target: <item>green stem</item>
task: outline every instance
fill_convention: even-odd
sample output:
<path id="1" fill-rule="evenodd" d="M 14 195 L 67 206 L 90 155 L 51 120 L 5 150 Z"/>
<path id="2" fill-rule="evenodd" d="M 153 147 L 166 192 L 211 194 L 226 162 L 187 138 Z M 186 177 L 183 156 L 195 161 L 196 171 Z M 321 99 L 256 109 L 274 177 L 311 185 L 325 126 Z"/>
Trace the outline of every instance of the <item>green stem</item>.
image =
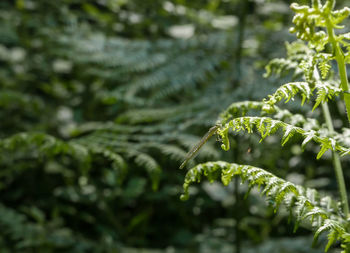
<path id="1" fill-rule="evenodd" d="M 339 155 L 336 151 L 332 151 L 332 159 L 335 173 L 338 185 L 340 195 L 342 204 L 342 207 L 345 217 L 349 217 L 349 209 L 348 198 L 346 188 L 345 181 L 341 164 Z M 325 101 L 323 104 L 322 102 L 322 109 L 326 123 L 328 129 L 330 133 L 335 133 L 333 124 L 327 101 L 326 103 Z M 316 67 L 314 71 L 314 76 L 317 81 L 321 79 L 318 71 Z M 347 84 L 347 80 L 346 78 L 346 82 Z M 348 112 L 350 112 L 349 109 Z"/>
<path id="2" fill-rule="evenodd" d="M 334 30 L 330 20 L 327 20 L 327 30 L 329 38 L 330 43 L 332 44 L 335 55 L 341 81 L 341 87 L 344 92 L 344 100 L 349 124 L 350 122 L 350 102 L 349 85 L 347 75 L 346 65 L 345 62 L 344 55 L 334 32 Z"/>
<path id="3" fill-rule="evenodd" d="M 332 151 L 333 164 L 338 184 L 340 195 L 341 197 L 343 210 L 345 217 L 349 217 L 349 208 L 348 199 L 347 195 L 345 182 L 342 168 L 339 155 L 336 151 Z M 326 103 L 322 103 L 322 108 L 326 123 L 328 130 L 333 134 L 334 130 L 330 113 L 328 106 L 329 105 L 325 102 Z"/>

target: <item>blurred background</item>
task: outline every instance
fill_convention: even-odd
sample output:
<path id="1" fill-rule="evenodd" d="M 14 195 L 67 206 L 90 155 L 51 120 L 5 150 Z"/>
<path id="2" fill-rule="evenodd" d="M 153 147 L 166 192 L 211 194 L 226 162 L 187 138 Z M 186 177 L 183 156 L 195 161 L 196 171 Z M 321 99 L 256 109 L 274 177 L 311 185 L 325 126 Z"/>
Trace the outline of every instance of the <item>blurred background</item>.
<path id="1" fill-rule="evenodd" d="M 312 232 L 302 226 L 295 234 L 287 212 L 275 213 L 258 191 L 254 191 L 245 199 L 247 186 L 236 180 L 226 188 L 219 183 L 204 182 L 191 189 L 191 198 L 186 202 L 179 201 L 185 172 L 178 169 L 187 152 L 215 122 L 220 112 L 235 101 L 260 100 L 277 88 L 285 79 L 263 79 L 264 67 L 273 57 L 285 57 L 285 42 L 296 39 L 288 31 L 293 14 L 289 8 L 291 1 L 274 0 L 39 0 L 0 0 L 0 253 L 14 252 L 131 253 L 135 252 L 154 253 L 241 253 L 322 252 L 323 241 L 311 249 Z M 311 145 L 302 153 L 298 139 L 281 148 L 278 135 L 259 145 L 258 135 L 232 136 L 233 148 L 228 152 L 222 152 L 214 137 L 204 146 L 199 155 L 188 167 L 210 160 L 225 160 L 262 167 L 286 179 L 335 195 L 338 191 L 329 159 L 314 160 L 318 149 Z M 305 114 L 312 110 L 307 106 L 300 108 L 298 102 L 288 104 L 289 110 Z M 331 112 L 343 117 L 344 113 L 335 106 Z M 312 115 L 319 118 L 322 114 L 317 111 Z M 346 1 L 337 1 L 341 5 Z"/>

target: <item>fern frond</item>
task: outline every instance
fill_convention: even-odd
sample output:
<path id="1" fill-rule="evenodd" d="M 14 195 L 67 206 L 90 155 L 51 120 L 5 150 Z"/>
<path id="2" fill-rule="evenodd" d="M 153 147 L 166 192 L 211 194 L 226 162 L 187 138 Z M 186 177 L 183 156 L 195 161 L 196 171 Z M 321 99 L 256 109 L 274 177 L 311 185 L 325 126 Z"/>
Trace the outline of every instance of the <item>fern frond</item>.
<path id="1" fill-rule="evenodd" d="M 313 110 L 315 110 L 321 103 L 326 102 L 330 99 L 332 99 L 336 96 L 338 96 L 343 93 L 342 92 L 341 88 L 338 88 L 333 85 L 335 84 L 329 83 L 321 83 L 317 82 L 316 86 L 317 92 L 317 96 Z"/>
<path id="2" fill-rule="evenodd" d="M 110 149 L 101 147 L 96 145 L 91 145 L 91 143 L 86 143 L 85 146 L 88 149 L 90 153 L 95 154 L 101 155 L 105 158 L 112 162 L 111 166 L 118 174 L 118 181 L 120 184 L 123 180 L 127 172 L 127 164 L 124 158 L 119 154 Z"/>
<path id="3" fill-rule="evenodd" d="M 192 184 L 200 182 L 204 176 L 211 182 L 215 181 L 219 177 L 224 185 L 228 185 L 234 177 L 239 176 L 243 182 L 247 182 L 250 188 L 253 187 L 263 188 L 262 193 L 276 202 L 275 208 L 277 209 L 280 204 L 285 204 L 290 211 L 293 207 L 297 207 L 297 222 L 310 219 L 310 224 L 316 227 L 315 238 L 316 241 L 320 233 L 327 230 L 330 234 L 328 244 L 332 244 L 336 240 L 344 240 L 344 236 L 346 236 L 346 232 L 344 228 L 346 221 L 337 214 L 322 208 L 319 200 L 315 197 L 319 194 L 314 190 L 304 188 L 286 181 L 262 169 L 247 165 L 240 165 L 233 163 L 229 163 L 221 161 L 200 164 L 189 170 L 186 175 L 183 187 L 184 192 L 181 196 L 181 200 L 187 200 L 189 196 L 189 189 Z M 321 220 L 320 224 L 312 222 L 314 219 Z M 293 197 L 293 202 L 290 201 Z"/>
<path id="4" fill-rule="evenodd" d="M 223 61 L 227 58 L 227 56 L 218 54 L 216 55 L 208 56 L 198 62 L 194 61 L 187 65 L 185 61 L 181 61 L 181 65 L 175 73 L 171 73 L 176 77 L 167 82 L 168 86 L 154 94 L 154 99 L 158 100 L 176 94 L 181 91 L 187 89 L 196 87 L 198 84 L 206 79 L 210 73 L 214 73 L 217 66 Z M 185 71 L 189 69 L 193 70 L 187 73 Z M 190 60 L 186 57 L 187 62 Z M 197 57 L 197 61 L 201 58 Z"/>
<path id="5" fill-rule="evenodd" d="M 271 95 L 269 95 L 268 99 L 264 99 L 266 103 L 272 106 L 280 101 L 285 100 L 285 103 L 289 102 L 292 99 L 298 94 L 302 96 L 302 106 L 305 101 L 310 99 L 316 89 L 317 91 L 317 95 L 315 103 L 313 110 L 315 110 L 321 103 L 326 102 L 330 99 L 332 99 L 336 96 L 338 96 L 342 93 L 341 89 L 334 86 L 333 83 L 327 82 L 317 82 L 311 85 L 310 83 L 306 82 L 296 82 L 292 83 L 288 83 L 284 85 L 277 89 L 275 93 Z"/>
<path id="6" fill-rule="evenodd" d="M 302 103 L 303 105 L 305 101 L 310 99 L 312 95 L 312 91 L 313 89 L 311 88 L 309 83 L 305 82 L 295 82 L 291 83 L 288 83 L 283 85 L 277 89 L 273 95 L 269 95 L 269 99 L 265 100 L 267 104 L 273 105 L 285 99 L 285 103 L 289 102 L 292 99 L 299 93 L 302 97 Z"/>
<path id="7" fill-rule="evenodd" d="M 176 161 L 182 161 L 185 159 L 187 152 L 180 147 L 176 145 L 166 144 L 158 143 L 154 142 L 150 142 L 148 143 L 144 143 L 140 145 L 147 149 L 153 149 L 157 150 L 161 153 L 173 160 Z"/>
<path id="8" fill-rule="evenodd" d="M 278 129 L 282 129 L 283 133 L 282 142 L 282 146 L 286 144 L 290 139 L 293 135 L 297 134 L 304 138 L 303 146 L 312 140 L 322 146 L 317 156 L 317 159 L 321 158 L 324 153 L 329 149 L 340 152 L 344 155 L 349 153 L 350 151 L 349 147 L 345 147 L 339 144 L 334 138 L 326 136 L 322 136 L 318 131 L 310 130 L 308 131 L 300 127 L 297 127 L 278 120 L 275 120 L 268 117 L 241 117 L 233 119 L 220 128 L 217 132 L 222 138 L 222 148 L 225 150 L 229 150 L 230 146 L 228 136 L 228 132 L 230 128 L 235 132 L 245 131 L 252 134 L 255 129 L 261 136 L 261 141 L 270 135 L 275 133 Z"/>
<path id="9" fill-rule="evenodd" d="M 158 188 L 159 183 L 162 170 L 156 160 L 149 155 L 145 153 L 134 152 L 130 152 L 131 156 L 135 157 L 135 161 L 139 166 L 144 167 L 145 167 L 152 181 L 152 186 L 153 190 L 157 190 Z"/>
<path id="10" fill-rule="evenodd" d="M 304 42 L 300 41 L 296 41 L 288 44 L 288 41 L 285 45 L 287 53 L 287 58 L 282 58 L 272 59 L 266 67 L 266 73 L 263 77 L 269 77 L 273 74 L 277 76 L 281 76 L 286 73 L 289 73 L 290 71 L 294 71 L 293 76 L 294 78 L 299 77 L 302 73 L 305 77 L 309 77 L 310 73 L 309 69 L 302 67 L 306 64 L 312 66 L 314 61 L 315 56 L 315 52 L 307 46 Z"/>
<path id="11" fill-rule="evenodd" d="M 275 105 L 271 106 L 271 105 L 265 102 L 251 101 L 245 101 L 241 102 L 237 102 L 233 103 L 222 113 L 221 113 L 217 123 L 222 125 L 226 124 L 230 120 L 239 117 L 247 116 L 251 111 L 258 111 L 263 116 L 267 114 L 272 118 L 288 123 L 292 125 L 304 128 L 306 130 L 319 130 L 320 126 L 319 122 L 315 119 L 311 118 L 306 118 L 300 114 L 294 114 L 289 111 L 285 109 L 282 109 Z"/>
<path id="12" fill-rule="evenodd" d="M 158 106 L 160 101 L 166 102 L 168 97 L 178 96 L 178 92 L 205 86 L 203 81 L 218 76 L 218 67 L 233 55 L 228 53 L 234 48 L 232 32 L 213 32 L 202 34 L 186 40 L 176 39 L 159 39 L 155 41 L 123 39 L 116 37 L 107 37 L 100 34 L 89 36 L 79 34 L 75 36 L 63 35 L 60 41 L 61 46 L 68 46 L 72 49 L 69 55 L 63 53 L 57 53 L 60 57 L 64 57 L 78 65 L 83 66 L 88 76 L 102 77 L 106 82 L 111 83 L 108 89 L 101 90 L 98 95 L 105 101 L 112 101 L 125 102 L 130 105 L 142 107 L 145 105 Z"/>
<path id="13" fill-rule="evenodd" d="M 318 66 L 320 70 L 322 79 L 326 79 L 328 75 L 331 68 L 330 60 L 332 60 L 332 55 L 323 53 L 318 53 L 317 56 L 318 59 L 320 59 Z"/>
<path id="14" fill-rule="evenodd" d="M 224 124 L 228 122 L 230 119 L 242 116 L 246 116 L 248 112 L 255 110 L 261 111 L 265 111 L 269 113 L 272 113 L 280 110 L 277 106 L 273 106 L 273 107 L 268 104 L 262 102 L 254 101 L 243 101 L 241 102 L 236 102 L 231 104 L 225 111 L 220 114 L 219 121 L 220 124 Z"/>
<path id="15" fill-rule="evenodd" d="M 270 75 L 275 75 L 279 76 L 283 74 L 281 73 L 287 72 L 291 70 L 297 70 L 298 68 L 298 63 L 295 62 L 295 61 L 288 59 L 281 58 L 278 58 L 271 60 L 269 63 L 265 68 L 266 72 L 264 75 L 265 78 L 272 76 Z M 294 75 L 295 75 L 299 74 L 295 71 Z"/>
<path id="16" fill-rule="evenodd" d="M 315 233 L 314 238 L 314 243 L 317 241 L 319 236 L 322 232 L 329 231 L 328 242 L 325 249 L 326 252 L 333 243 L 335 241 L 338 239 L 341 239 L 343 234 L 346 232 L 344 227 L 338 222 L 333 220 L 334 219 L 326 219 L 324 220 L 323 220 L 322 224 L 317 230 Z"/>

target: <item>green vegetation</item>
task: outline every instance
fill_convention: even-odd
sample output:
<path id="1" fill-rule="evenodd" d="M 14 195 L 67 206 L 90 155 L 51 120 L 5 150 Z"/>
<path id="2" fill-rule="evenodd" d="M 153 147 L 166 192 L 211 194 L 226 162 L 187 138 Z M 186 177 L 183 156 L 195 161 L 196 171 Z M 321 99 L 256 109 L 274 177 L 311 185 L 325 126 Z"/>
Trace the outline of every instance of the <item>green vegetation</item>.
<path id="1" fill-rule="evenodd" d="M 318 0 L 313 0 L 311 6 L 294 4 L 290 7 L 296 14 L 293 20 L 294 26 L 289 30 L 300 39 L 306 41 L 307 45 L 299 41 L 287 45 L 288 53 L 288 58 L 273 60 L 267 67 L 267 76 L 273 73 L 280 73 L 294 69 L 295 79 L 303 78 L 303 81 L 288 83 L 283 85 L 261 102 L 255 102 L 233 103 L 221 116 L 214 131 L 221 137 L 222 143 L 221 148 L 227 151 L 230 149 L 229 130 L 236 132 L 244 131 L 248 133 L 258 132 L 261 137 L 260 142 L 280 129 L 282 130 L 282 147 L 296 135 L 300 135 L 303 149 L 311 140 L 321 146 L 316 158 L 320 159 L 326 151 L 331 150 L 334 170 L 338 185 L 340 198 L 339 204 L 332 201 L 332 197 L 327 195 L 321 196 L 316 190 L 302 187 L 277 177 L 265 170 L 246 165 L 240 165 L 223 162 L 211 162 L 199 165 L 191 169 L 186 175 L 183 199 L 188 199 L 190 183 L 201 181 L 203 174 L 212 182 L 220 176 L 224 185 L 228 185 L 234 176 L 240 176 L 243 182 L 247 181 L 250 189 L 256 186 L 264 188 L 262 193 L 270 199 L 275 211 L 283 202 L 291 215 L 296 217 L 296 229 L 301 221 L 306 220 L 315 231 L 314 242 L 322 232 L 328 231 L 328 242 L 325 248 L 327 252 L 336 240 L 341 242 L 342 252 L 350 252 L 349 213 L 348 197 L 341 163 L 338 153 L 344 156 L 350 154 L 350 149 L 345 142 L 347 137 L 341 133 L 335 132 L 327 102 L 339 97 L 344 101 L 348 117 L 347 126 L 350 122 L 349 111 L 349 87 L 346 66 L 348 56 L 349 40 L 348 33 L 335 34 L 334 30 L 345 28 L 340 25 L 350 14 L 350 9 L 346 7 L 340 10 L 334 11 L 335 1 L 328 0 L 323 4 Z M 282 110 L 274 105 L 283 100 L 287 103 L 295 98 L 299 94 L 302 98 L 301 104 L 315 100 L 312 111 L 321 104 L 326 124 L 321 125 L 314 120 Z M 336 61 L 339 73 L 330 73 L 332 60 Z M 246 116 L 249 110 L 259 110 L 263 116 Z"/>
<path id="2" fill-rule="evenodd" d="M 346 16 L 347 9 L 329 14 L 332 5 L 315 2 L 313 11 L 293 4 L 298 18 L 294 19 L 297 36 L 310 43 L 293 42 L 287 28 L 292 18 L 288 0 L 190 0 L 64 0 L 60 1 L 34 0 L 1 0 L 0 8 L 0 252 L 70 252 L 74 253 L 157 252 L 195 253 L 218 252 L 319 252 L 325 247 L 336 253 L 341 245 L 347 247 L 348 233 L 346 186 L 341 184 L 350 177 L 347 167 L 349 147 L 346 110 L 341 106 L 348 103 L 346 74 L 348 33 L 338 34 L 339 25 Z M 184 174 L 177 169 L 183 161 L 183 167 L 193 167 L 196 163 L 207 162 L 190 170 L 186 177 L 184 198 L 191 195 L 187 202 L 180 201 Z M 202 173 L 212 181 L 222 174 L 225 187 L 216 182 L 194 186 L 189 184 L 200 179 Z M 259 136 L 240 134 L 232 136 L 228 129 L 249 131 L 257 129 L 265 141 L 258 145 Z M 250 187 L 261 185 L 271 207 Z M 311 237 L 310 226 L 317 230 L 314 248 L 307 247 Z M 214 138 L 210 138 L 214 133 L 223 141 L 226 152 L 220 150 Z M 289 215 L 295 217 L 297 232 L 286 222 Z M 288 59 L 275 59 L 269 65 L 267 60 L 283 55 L 285 42 Z M 282 131 L 284 148 L 280 149 L 279 139 L 271 134 Z M 237 174 L 248 183 L 240 187 L 237 178 L 230 181 Z M 290 102 L 283 110 L 276 104 L 283 100 Z M 309 159 L 320 145 L 319 159 Z M 280 204 L 285 204 L 287 211 L 274 212 Z M 276 75 L 272 80 L 262 78 L 267 64 L 267 76 Z M 322 230 L 330 230 L 329 245 L 324 234 Z M 201 142 L 201 136 L 212 126 L 205 138 Z M 315 98 L 314 109 L 307 103 Z M 288 80 L 287 84 L 276 89 L 278 84 Z M 303 140 L 305 145 L 304 153 L 299 145 Z M 264 98 L 263 102 L 249 102 Z M 238 164 L 252 164 L 244 167 Z"/>

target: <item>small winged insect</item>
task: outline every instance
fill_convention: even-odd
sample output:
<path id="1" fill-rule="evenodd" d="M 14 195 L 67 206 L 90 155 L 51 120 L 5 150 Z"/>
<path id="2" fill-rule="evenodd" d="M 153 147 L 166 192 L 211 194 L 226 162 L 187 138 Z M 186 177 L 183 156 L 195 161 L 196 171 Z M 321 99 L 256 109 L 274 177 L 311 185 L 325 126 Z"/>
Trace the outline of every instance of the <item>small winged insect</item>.
<path id="1" fill-rule="evenodd" d="M 221 125 L 216 125 L 212 127 L 211 127 L 208 131 L 196 145 L 190 150 L 186 156 L 185 160 L 183 162 L 180 166 L 179 168 L 182 169 L 184 168 L 188 161 L 195 157 L 202 146 L 211 138 L 213 134 L 215 134 L 218 129 L 220 126 Z"/>

